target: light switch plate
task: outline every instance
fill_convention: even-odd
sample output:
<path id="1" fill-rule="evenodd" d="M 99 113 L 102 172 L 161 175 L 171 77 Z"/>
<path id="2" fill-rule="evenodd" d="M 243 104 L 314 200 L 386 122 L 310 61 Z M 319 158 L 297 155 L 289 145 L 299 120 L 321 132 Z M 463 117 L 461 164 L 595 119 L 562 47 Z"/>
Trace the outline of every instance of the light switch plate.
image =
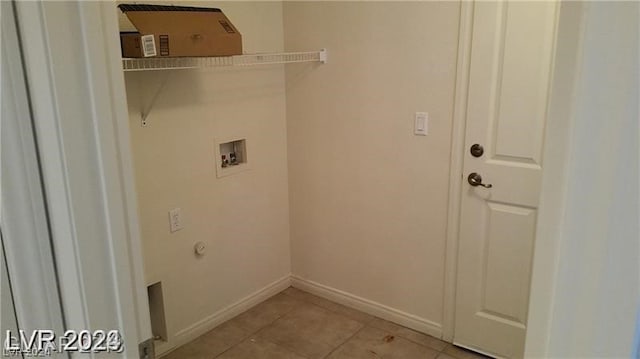
<path id="1" fill-rule="evenodd" d="M 169 211 L 169 216 L 170 232 L 172 233 L 182 229 L 181 216 L 181 209 L 179 208 L 174 208 Z"/>
<path id="2" fill-rule="evenodd" d="M 426 112 L 416 112 L 415 114 L 414 129 L 414 134 L 417 135 L 426 136 L 428 133 L 428 113 Z"/>

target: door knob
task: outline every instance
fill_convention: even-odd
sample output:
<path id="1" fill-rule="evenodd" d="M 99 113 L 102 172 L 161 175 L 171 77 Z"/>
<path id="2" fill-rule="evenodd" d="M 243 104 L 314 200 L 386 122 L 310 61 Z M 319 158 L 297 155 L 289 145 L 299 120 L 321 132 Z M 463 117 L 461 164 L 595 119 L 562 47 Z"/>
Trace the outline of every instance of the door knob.
<path id="1" fill-rule="evenodd" d="M 483 184 L 482 182 L 482 178 L 478 173 L 472 172 L 468 177 L 468 182 L 472 187 L 481 186 L 487 188 L 492 188 L 492 184 Z"/>

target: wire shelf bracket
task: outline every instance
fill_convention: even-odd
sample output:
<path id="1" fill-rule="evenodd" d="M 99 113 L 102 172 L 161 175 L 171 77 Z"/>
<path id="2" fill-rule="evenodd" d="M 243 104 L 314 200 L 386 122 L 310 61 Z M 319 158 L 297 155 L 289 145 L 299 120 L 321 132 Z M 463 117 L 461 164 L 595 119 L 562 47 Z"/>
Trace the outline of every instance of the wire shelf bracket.
<path id="1" fill-rule="evenodd" d="M 123 71 L 127 72 L 132 71 L 149 71 L 204 68 L 217 67 L 244 66 L 313 62 L 326 64 L 328 60 L 328 54 L 326 48 L 319 51 L 301 52 L 267 53 L 261 53 L 219 57 L 186 57 L 164 58 L 152 57 L 154 58 L 126 58 L 122 59 Z"/>
<path id="2" fill-rule="evenodd" d="M 158 86 L 145 109 L 141 110 L 141 126 L 146 128 L 149 124 L 148 121 L 148 117 L 156 102 L 160 94 L 165 86 L 169 80 L 171 73 L 166 73 L 159 86 Z"/>

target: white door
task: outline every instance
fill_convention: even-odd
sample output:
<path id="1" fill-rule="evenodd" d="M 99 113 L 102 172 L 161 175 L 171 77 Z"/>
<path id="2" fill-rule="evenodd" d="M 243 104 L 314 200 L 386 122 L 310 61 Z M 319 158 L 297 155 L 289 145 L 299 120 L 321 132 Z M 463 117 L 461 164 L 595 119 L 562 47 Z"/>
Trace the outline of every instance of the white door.
<path id="1" fill-rule="evenodd" d="M 532 260 L 539 193 L 543 165 L 541 159 L 543 148 L 548 89 L 550 81 L 556 22 L 557 4 L 550 2 L 477 2 L 474 6 L 467 109 L 463 179 L 460 226 L 454 343 L 492 355 L 502 357 L 519 357 L 523 355 Z"/>

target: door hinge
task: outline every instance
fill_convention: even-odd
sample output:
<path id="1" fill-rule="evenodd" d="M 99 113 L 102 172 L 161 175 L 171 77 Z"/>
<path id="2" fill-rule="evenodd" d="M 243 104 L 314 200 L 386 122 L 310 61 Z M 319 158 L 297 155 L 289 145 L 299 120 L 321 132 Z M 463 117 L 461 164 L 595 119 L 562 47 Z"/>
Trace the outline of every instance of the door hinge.
<path id="1" fill-rule="evenodd" d="M 149 338 L 139 344 L 139 358 L 142 359 L 155 359 L 155 355 L 154 340 L 153 338 Z"/>

